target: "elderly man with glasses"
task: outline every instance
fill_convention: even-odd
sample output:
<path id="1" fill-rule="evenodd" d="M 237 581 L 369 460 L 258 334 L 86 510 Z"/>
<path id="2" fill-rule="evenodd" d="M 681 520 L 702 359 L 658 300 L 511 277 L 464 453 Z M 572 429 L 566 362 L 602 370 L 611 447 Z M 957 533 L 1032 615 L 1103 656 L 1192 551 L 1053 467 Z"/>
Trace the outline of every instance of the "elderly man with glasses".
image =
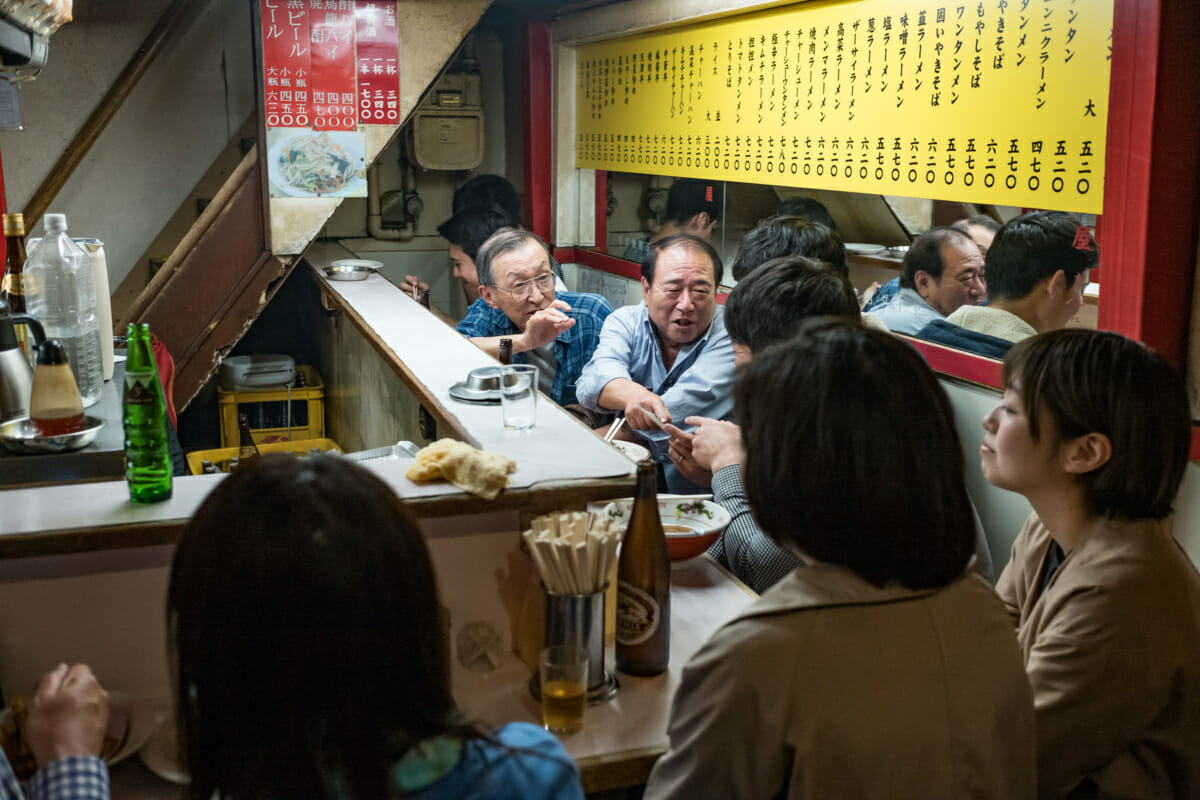
<path id="1" fill-rule="evenodd" d="M 528 363 L 539 367 L 539 388 L 561 406 L 576 403 L 576 383 L 583 368 L 596 348 L 604 321 L 614 309 L 601 295 L 563 291 L 556 294 L 548 247 L 539 237 L 527 231 L 503 227 L 482 244 L 475 259 L 480 298 L 488 305 L 473 311 L 457 326 L 457 330 L 490 355 L 498 356 L 500 338 L 512 338 L 514 363 Z"/>

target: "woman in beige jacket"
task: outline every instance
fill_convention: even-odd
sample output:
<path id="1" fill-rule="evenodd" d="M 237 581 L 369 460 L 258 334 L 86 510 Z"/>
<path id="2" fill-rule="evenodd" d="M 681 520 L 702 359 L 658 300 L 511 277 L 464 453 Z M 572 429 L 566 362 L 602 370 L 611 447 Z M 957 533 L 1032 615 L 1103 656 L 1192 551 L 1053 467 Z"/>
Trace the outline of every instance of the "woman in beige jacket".
<path id="1" fill-rule="evenodd" d="M 1034 794 L 1033 703 L 1010 623 L 990 586 L 968 570 L 975 530 L 963 478 L 963 457 L 947 398 L 916 351 L 890 335 L 828 318 L 811 322 L 796 339 L 755 354 L 735 392 L 746 452 L 745 483 L 753 514 L 769 538 L 802 552 L 807 563 L 767 591 L 751 608 L 720 629 L 687 665 L 671 711 L 669 752 L 654 767 L 645 794 L 647 798 L 922 798 L 1029 798 Z M 885 397 L 889 408 L 905 409 L 906 419 L 882 411 Z"/>
<path id="2" fill-rule="evenodd" d="M 1056 331 L 1021 342 L 1005 357 L 1003 402 L 985 420 L 981 458 L 984 475 L 992 484 L 1023 494 L 1035 509 L 1016 540 L 997 588 L 1012 617 L 1035 695 L 1040 797 L 1200 798 L 1200 576 L 1164 525 L 1187 464 L 1191 425 L 1183 382 L 1166 361 L 1139 344 L 1115 334 L 1075 329 Z"/>

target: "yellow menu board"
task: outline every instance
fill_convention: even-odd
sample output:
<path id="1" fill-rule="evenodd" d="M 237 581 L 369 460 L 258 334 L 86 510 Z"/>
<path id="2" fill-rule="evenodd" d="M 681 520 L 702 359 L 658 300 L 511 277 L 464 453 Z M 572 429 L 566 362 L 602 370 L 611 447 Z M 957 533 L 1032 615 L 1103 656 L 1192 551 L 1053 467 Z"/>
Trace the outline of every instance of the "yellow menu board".
<path id="1" fill-rule="evenodd" d="M 904 0 L 814 2 L 579 47 L 577 55 L 577 167 L 1099 213 L 1101 209 L 1114 0 L 998 0 L 921 3 Z"/>

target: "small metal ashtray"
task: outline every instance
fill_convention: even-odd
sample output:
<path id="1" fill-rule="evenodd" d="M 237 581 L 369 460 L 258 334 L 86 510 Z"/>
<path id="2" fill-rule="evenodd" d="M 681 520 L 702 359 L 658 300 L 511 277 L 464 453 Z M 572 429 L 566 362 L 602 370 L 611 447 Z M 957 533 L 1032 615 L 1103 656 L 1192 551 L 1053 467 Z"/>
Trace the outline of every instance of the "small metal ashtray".
<path id="1" fill-rule="evenodd" d="M 383 266 L 382 262 L 363 259 L 340 259 L 332 262 L 330 266 L 323 269 L 329 280 L 342 281 L 360 281 L 364 280 Z"/>
<path id="2" fill-rule="evenodd" d="M 0 442 L 7 449 L 15 453 L 28 454 L 56 453 L 81 449 L 93 442 L 104 424 L 103 420 L 92 416 L 86 416 L 83 429 L 71 433 L 54 436 L 44 436 L 28 417 L 21 417 L 7 421 L 0 425 Z"/>
<path id="3" fill-rule="evenodd" d="M 451 398 L 465 402 L 486 403 L 500 403 L 501 366 L 488 366 L 474 369 L 470 372 L 465 380 L 455 384 L 448 390 Z"/>

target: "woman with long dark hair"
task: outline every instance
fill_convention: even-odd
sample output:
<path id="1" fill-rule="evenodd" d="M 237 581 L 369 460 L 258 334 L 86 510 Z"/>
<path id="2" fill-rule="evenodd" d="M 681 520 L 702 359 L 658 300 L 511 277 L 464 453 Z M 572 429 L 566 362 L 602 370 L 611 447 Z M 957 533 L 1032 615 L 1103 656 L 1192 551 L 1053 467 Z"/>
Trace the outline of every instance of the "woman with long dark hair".
<path id="1" fill-rule="evenodd" d="M 985 435 L 980 449 L 983 474 L 993 485 L 1025 495 L 1034 509 L 1017 538 L 997 587 L 1015 626 L 1034 694 L 1037 728 L 1039 797 L 1200 798 L 1200 575 L 1171 535 L 1167 520 L 1188 462 L 1192 426 L 1183 380 L 1167 361 L 1138 343 L 1114 333 L 1067 328 L 1024 340 L 1006 354 L 1003 371 L 1005 391 L 1001 404 L 984 420 Z"/>
<path id="2" fill-rule="evenodd" d="M 168 599 L 168 616 L 176 670 L 177 708 L 191 779 L 189 796 L 198 800 L 228 798 L 582 798 L 577 768 L 554 737 L 532 724 L 511 724 L 487 734 L 463 718 L 451 697 L 446 644 L 431 561 L 417 524 L 388 486 L 369 472 L 345 460 L 323 455 L 304 460 L 278 455 L 254 459 L 221 483 L 198 509 L 175 553 Z"/>

